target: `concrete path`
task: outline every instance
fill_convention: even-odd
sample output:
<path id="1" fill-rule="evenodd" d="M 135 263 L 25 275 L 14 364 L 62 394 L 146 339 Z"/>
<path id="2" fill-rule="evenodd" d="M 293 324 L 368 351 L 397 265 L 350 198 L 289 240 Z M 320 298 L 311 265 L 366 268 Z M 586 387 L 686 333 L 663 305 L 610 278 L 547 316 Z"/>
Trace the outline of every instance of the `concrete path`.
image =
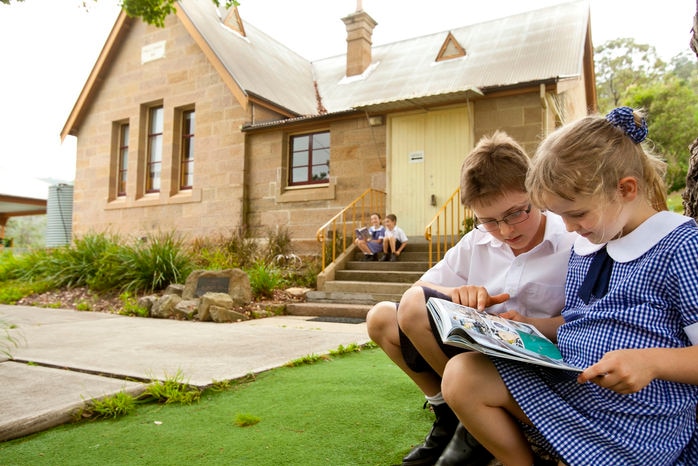
<path id="1" fill-rule="evenodd" d="M 362 344 L 369 341 L 365 323 L 328 322 L 300 316 L 280 316 L 229 324 L 128 317 L 111 314 L 18 306 L 0 305 L 0 321 L 13 327 L 0 337 L 0 347 L 9 349 L 12 360 L 0 355 L 0 441 L 23 436 L 70 421 L 73 412 L 87 401 L 124 391 L 134 394 L 141 393 L 148 381 L 170 379 L 180 372 L 184 382 L 201 387 L 220 381 L 236 379 L 251 373 L 258 373 L 311 354 L 325 354 L 341 345 Z M 16 342 L 17 346 L 8 345 L 8 336 Z"/>

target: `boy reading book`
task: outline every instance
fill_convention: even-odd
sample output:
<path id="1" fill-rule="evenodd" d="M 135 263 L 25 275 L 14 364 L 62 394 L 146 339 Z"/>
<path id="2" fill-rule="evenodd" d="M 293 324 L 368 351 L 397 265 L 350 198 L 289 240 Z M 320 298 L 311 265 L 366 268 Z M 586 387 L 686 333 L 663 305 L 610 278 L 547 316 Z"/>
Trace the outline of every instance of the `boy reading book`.
<path id="1" fill-rule="evenodd" d="M 461 171 L 461 202 L 472 209 L 476 216 L 476 228 L 468 233 L 453 247 L 404 294 L 398 306 L 391 302 L 377 303 L 367 315 L 368 334 L 421 390 L 435 413 L 435 423 L 426 438 L 403 458 L 403 465 L 448 464 L 485 464 L 491 456 L 462 426 L 441 395 L 441 375 L 449 358 L 465 350 L 443 343 L 426 307 L 427 299 L 434 296 L 492 313 L 547 326 L 538 328 L 549 338 L 554 338 L 549 317 L 559 315 L 564 303 L 564 280 L 574 235 L 566 232 L 560 217 L 543 212 L 531 204 L 524 184 L 530 161 L 524 150 L 510 137 L 501 131 L 489 137 L 484 137 L 464 160 Z"/>

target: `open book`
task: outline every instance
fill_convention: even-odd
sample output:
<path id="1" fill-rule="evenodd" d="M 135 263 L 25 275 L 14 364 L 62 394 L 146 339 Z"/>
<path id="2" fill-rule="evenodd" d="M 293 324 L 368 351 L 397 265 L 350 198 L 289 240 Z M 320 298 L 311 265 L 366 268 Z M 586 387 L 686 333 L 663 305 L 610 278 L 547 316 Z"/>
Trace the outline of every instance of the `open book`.
<path id="1" fill-rule="evenodd" d="M 557 346 L 548 339 L 533 326 L 526 323 L 509 320 L 439 298 L 428 298 L 427 308 L 433 317 L 444 343 L 466 349 L 478 351 L 487 355 L 555 368 L 581 372 L 582 369 L 567 365 L 563 360 Z"/>
<path id="2" fill-rule="evenodd" d="M 355 233 L 357 238 L 367 241 L 371 239 L 371 235 L 367 227 L 363 227 L 355 229 Z"/>

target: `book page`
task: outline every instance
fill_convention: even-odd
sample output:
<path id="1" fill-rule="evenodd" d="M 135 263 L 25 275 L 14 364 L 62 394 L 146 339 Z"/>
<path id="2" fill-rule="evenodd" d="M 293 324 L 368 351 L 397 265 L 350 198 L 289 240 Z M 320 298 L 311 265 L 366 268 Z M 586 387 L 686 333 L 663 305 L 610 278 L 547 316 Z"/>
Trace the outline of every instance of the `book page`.
<path id="1" fill-rule="evenodd" d="M 495 356 L 540 364 L 545 366 L 579 371 L 578 367 L 574 368 L 565 364 L 556 345 L 549 340 L 533 326 L 522 322 L 518 322 L 481 312 L 474 309 L 437 298 L 430 298 L 427 305 L 436 323 L 440 333 L 445 343 L 478 351 Z"/>

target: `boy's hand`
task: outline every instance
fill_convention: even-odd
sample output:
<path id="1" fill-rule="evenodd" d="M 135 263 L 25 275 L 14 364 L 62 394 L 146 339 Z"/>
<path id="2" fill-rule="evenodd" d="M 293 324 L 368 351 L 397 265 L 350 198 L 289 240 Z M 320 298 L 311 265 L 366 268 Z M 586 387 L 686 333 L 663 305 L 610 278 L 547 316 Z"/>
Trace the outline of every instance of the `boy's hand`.
<path id="1" fill-rule="evenodd" d="M 453 302 L 474 308 L 482 312 L 485 308 L 495 304 L 499 304 L 508 300 L 510 295 L 506 293 L 499 294 L 491 297 L 485 287 L 472 285 L 465 285 L 460 287 L 453 289 L 451 293 L 451 298 Z"/>

